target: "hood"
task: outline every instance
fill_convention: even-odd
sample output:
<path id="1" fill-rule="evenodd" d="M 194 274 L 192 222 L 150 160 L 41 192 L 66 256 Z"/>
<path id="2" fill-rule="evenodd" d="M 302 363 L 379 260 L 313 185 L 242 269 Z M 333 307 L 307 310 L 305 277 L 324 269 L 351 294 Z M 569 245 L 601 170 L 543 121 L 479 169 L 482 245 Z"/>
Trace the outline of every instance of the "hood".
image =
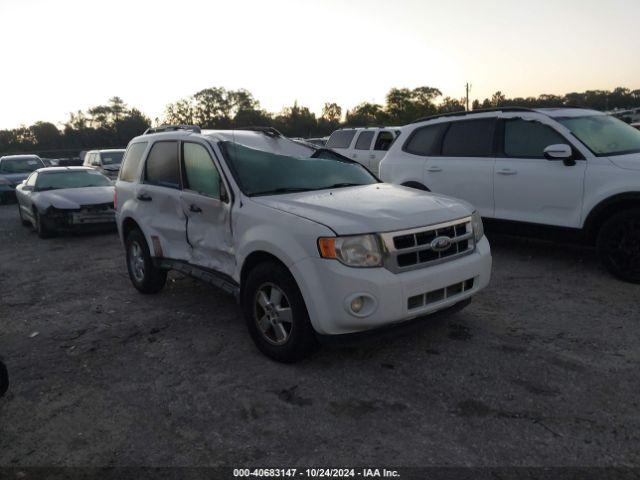
<path id="1" fill-rule="evenodd" d="M 303 217 L 329 227 L 341 235 L 393 231 L 425 226 L 457 219 L 470 215 L 474 209 L 464 201 L 401 186 L 381 183 L 372 185 L 279 195 L 251 198 L 255 202 Z"/>
<path id="2" fill-rule="evenodd" d="M 76 209 L 83 205 L 92 205 L 113 202 L 114 196 L 114 186 L 103 186 L 101 187 L 91 187 L 63 189 L 39 192 L 36 201 L 43 208 L 50 206 L 61 209 Z"/>
<path id="3" fill-rule="evenodd" d="M 19 184 L 29 176 L 31 172 L 27 173 L 18 173 L 12 174 L 4 173 L 0 174 L 0 176 L 8 180 L 13 184 L 15 185 Z"/>
<path id="4" fill-rule="evenodd" d="M 609 157 L 609 160 L 615 165 L 620 168 L 632 170 L 640 170 L 640 153 L 635 153 L 631 154 L 614 156 Z"/>

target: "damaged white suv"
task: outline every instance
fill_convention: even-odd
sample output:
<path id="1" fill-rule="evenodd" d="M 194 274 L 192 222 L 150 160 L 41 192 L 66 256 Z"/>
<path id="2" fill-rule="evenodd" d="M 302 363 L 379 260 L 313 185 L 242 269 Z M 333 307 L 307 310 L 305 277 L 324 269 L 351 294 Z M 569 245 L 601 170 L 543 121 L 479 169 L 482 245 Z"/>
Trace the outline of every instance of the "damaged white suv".
<path id="1" fill-rule="evenodd" d="M 381 183 L 361 165 L 330 150 L 298 143 L 269 128 L 237 131 L 200 131 L 198 127 L 172 126 L 153 129 L 130 141 L 116 185 L 116 220 L 125 249 L 131 282 L 142 293 L 157 293 L 165 283 L 167 271 L 173 269 L 201 279 L 233 293 L 240 300 L 250 334 L 261 351 L 278 361 L 294 361 L 313 351 L 318 336 L 350 334 L 402 322 L 431 313 L 465 306 L 473 295 L 489 283 L 492 259 L 479 215 L 465 202 L 405 187 Z"/>

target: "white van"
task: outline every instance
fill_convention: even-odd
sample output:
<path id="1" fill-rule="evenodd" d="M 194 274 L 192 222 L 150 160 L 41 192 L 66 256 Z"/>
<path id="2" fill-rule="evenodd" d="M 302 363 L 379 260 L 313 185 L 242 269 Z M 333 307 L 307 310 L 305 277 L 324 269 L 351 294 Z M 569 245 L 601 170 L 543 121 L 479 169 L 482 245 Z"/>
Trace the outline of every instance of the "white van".
<path id="1" fill-rule="evenodd" d="M 382 159 L 400 133 L 399 127 L 364 127 L 362 128 L 350 128 L 340 129 L 333 132 L 326 143 L 326 147 L 331 149 L 358 162 L 366 167 L 377 176 L 379 171 L 379 164 Z"/>

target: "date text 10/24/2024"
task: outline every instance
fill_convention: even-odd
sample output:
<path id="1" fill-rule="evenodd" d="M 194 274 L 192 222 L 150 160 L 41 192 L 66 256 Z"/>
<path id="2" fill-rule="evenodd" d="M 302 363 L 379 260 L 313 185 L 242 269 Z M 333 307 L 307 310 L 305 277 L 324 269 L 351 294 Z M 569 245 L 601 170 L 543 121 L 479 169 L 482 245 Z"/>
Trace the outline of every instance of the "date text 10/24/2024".
<path id="1" fill-rule="evenodd" d="M 275 478 L 374 478 L 400 478 L 398 471 L 389 469 L 369 468 L 356 469 L 350 468 L 308 468 L 304 469 L 290 468 L 260 468 L 252 469 L 249 468 L 245 469 L 233 469 L 233 477 Z"/>

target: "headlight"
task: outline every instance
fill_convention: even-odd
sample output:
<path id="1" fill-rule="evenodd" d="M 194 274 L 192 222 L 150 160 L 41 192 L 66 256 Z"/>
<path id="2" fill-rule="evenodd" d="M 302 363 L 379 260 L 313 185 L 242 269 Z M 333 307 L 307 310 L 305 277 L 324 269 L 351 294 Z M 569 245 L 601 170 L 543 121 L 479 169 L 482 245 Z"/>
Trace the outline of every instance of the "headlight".
<path id="1" fill-rule="evenodd" d="M 484 235 L 484 230 L 482 220 L 480 215 L 476 210 L 472 215 L 472 219 L 471 219 L 474 236 L 475 243 L 477 243 L 481 240 Z"/>
<path id="2" fill-rule="evenodd" d="M 382 265 L 382 254 L 377 235 L 368 234 L 364 235 L 337 237 L 326 237 L 318 239 L 318 247 L 321 257 L 329 259 L 336 259 L 347 266 L 356 267 L 378 267 Z"/>

